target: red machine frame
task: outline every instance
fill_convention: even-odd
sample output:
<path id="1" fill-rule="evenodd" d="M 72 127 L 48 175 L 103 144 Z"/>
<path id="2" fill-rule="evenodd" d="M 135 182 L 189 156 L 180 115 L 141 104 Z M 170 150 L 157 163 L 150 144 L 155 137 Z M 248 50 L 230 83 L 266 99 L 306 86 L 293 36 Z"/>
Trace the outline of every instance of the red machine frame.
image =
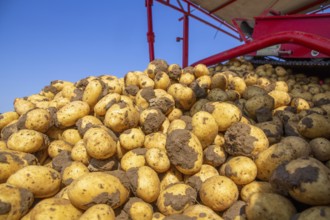
<path id="1" fill-rule="evenodd" d="M 240 41 L 244 41 L 245 44 L 211 56 L 207 58 L 198 61 L 191 64 L 192 66 L 201 63 L 209 66 L 240 56 L 249 54 L 253 56 L 257 56 L 257 51 L 280 43 L 288 51 L 292 48 L 299 49 L 299 47 L 304 49 L 293 55 L 288 52 L 280 54 L 283 58 L 307 58 L 310 56 L 306 54 L 306 49 L 317 51 L 315 58 L 330 58 L 330 33 L 324 28 L 324 24 L 315 26 L 315 23 L 320 21 L 330 23 L 330 14 L 316 14 L 319 10 L 314 11 L 312 15 L 295 15 L 298 13 L 314 6 L 320 3 L 320 0 L 303 7 L 290 12 L 286 16 L 279 15 L 276 11 L 268 10 L 258 17 L 255 17 L 255 22 L 258 22 L 252 36 L 252 40 L 248 38 L 238 25 L 245 18 L 235 18 L 233 21 L 233 26 L 218 18 L 213 13 L 224 8 L 237 0 L 231 0 L 220 6 L 212 11 L 207 11 L 188 0 L 181 0 L 186 4 L 186 8 L 177 0 L 175 5 L 171 0 L 154 0 L 157 2 L 181 12 L 184 16 L 178 20 L 183 21 L 183 38 L 177 38 L 177 41 L 182 40 L 183 45 L 182 50 L 182 67 L 188 66 L 189 50 L 189 16 L 223 33 Z M 147 9 L 148 28 L 147 37 L 149 48 L 149 55 L 150 61 L 155 60 L 154 45 L 154 41 L 155 35 L 153 31 L 152 10 L 153 0 L 146 0 L 145 2 Z M 221 24 L 225 29 L 215 25 L 211 22 L 191 13 L 191 8 L 207 16 L 213 21 Z M 269 34 L 265 34 L 265 27 L 270 24 L 273 25 L 278 24 L 282 26 L 269 33 L 269 29 L 266 28 Z M 305 25 L 301 25 L 301 19 L 304 19 L 304 22 L 308 21 L 314 28 L 312 32 Z M 330 9 L 329 5 L 321 10 Z M 318 21 L 314 18 L 320 19 Z"/>

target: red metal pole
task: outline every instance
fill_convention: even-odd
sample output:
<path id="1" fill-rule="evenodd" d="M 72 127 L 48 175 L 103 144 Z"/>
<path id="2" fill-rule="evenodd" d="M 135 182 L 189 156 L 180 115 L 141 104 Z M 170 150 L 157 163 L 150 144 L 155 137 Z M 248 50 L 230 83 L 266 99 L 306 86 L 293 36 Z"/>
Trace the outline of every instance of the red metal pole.
<path id="1" fill-rule="evenodd" d="M 183 45 L 182 62 L 182 67 L 184 68 L 188 66 L 189 47 L 189 19 L 188 15 L 185 14 L 183 17 Z"/>
<path id="2" fill-rule="evenodd" d="M 318 35 L 297 31 L 285 31 L 274 34 L 270 36 L 263 37 L 259 39 L 243 45 L 237 47 L 214 55 L 191 64 L 193 66 L 202 63 L 208 66 L 212 65 L 240 56 L 242 56 L 260 49 L 273 45 L 281 43 L 290 43 L 302 45 L 309 48 L 325 54 L 330 56 L 330 39 Z"/>
<path id="3" fill-rule="evenodd" d="M 153 0 L 146 0 L 145 3 L 147 8 L 147 12 L 148 26 L 147 38 L 149 49 L 149 60 L 151 61 L 155 59 L 154 49 L 154 45 L 155 37 L 153 30 L 152 14 L 152 10 Z"/>

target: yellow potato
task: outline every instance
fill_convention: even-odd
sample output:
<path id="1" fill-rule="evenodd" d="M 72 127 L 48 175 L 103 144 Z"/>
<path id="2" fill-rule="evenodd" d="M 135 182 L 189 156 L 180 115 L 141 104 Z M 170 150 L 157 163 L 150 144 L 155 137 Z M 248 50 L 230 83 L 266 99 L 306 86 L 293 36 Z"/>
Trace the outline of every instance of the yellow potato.
<path id="1" fill-rule="evenodd" d="M 110 205 L 104 204 L 96 204 L 87 209 L 79 218 L 79 220 L 115 220 L 115 214 L 113 210 Z"/>
<path id="2" fill-rule="evenodd" d="M 85 102 L 81 101 L 73 101 L 64 106 L 56 112 L 56 117 L 55 124 L 59 127 L 66 128 L 75 125 L 76 122 L 81 118 L 89 114 L 90 110 L 90 109 L 89 105 Z"/>
<path id="3" fill-rule="evenodd" d="M 19 117 L 18 113 L 13 111 L 9 111 L 11 112 L 5 112 L 1 114 L 0 115 L 0 130 L 10 123 L 11 122 L 18 119 Z"/>

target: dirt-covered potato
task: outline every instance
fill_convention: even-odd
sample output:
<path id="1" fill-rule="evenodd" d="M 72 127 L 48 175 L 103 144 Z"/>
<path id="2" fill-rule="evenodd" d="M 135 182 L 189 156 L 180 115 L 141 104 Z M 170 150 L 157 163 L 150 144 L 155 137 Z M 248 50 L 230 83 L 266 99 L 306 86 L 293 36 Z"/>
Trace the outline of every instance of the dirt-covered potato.
<path id="1" fill-rule="evenodd" d="M 118 102 L 120 103 L 116 103 L 112 105 L 111 106 L 107 111 L 105 115 L 104 121 L 104 125 L 105 125 L 115 132 L 123 132 L 123 131 L 131 128 L 136 127 L 139 121 L 139 114 L 136 108 L 132 104 L 122 101 Z"/>
<path id="2" fill-rule="evenodd" d="M 63 151 L 68 151 L 69 153 L 72 149 L 72 146 L 66 142 L 62 140 L 53 140 L 55 141 L 51 141 L 48 147 L 47 152 L 48 150 L 48 155 L 52 158 L 56 157 L 57 155 Z"/>
<path id="3" fill-rule="evenodd" d="M 145 133 L 143 134 L 148 134 L 160 131 L 163 123 L 165 121 L 166 117 L 159 109 L 155 108 L 149 108 L 144 110 L 140 113 L 140 117 L 139 120 L 142 130 Z"/>
<path id="4" fill-rule="evenodd" d="M 107 93 L 114 94 L 122 94 L 124 87 L 124 80 L 123 78 L 119 78 L 115 76 L 111 75 L 102 75 L 98 77 L 106 86 Z"/>
<path id="5" fill-rule="evenodd" d="M 330 142 L 328 139 L 324 138 L 314 138 L 309 142 L 312 152 L 313 156 L 317 159 L 321 161 L 325 161 L 330 160 Z"/>
<path id="6" fill-rule="evenodd" d="M 11 185 L 10 184 L 2 183 L 4 184 L 0 184 L 0 219 L 5 219 L 18 220 L 27 213 L 29 209 L 32 205 L 34 200 L 33 194 L 28 190 L 23 188 L 19 188 Z"/>
<path id="7" fill-rule="evenodd" d="M 202 184 L 199 193 L 200 198 L 203 204 L 211 208 L 212 210 L 217 211 L 223 211 L 230 207 L 234 202 L 238 199 L 239 193 L 238 189 L 235 183 L 230 179 L 228 177 L 216 175 L 208 179 L 204 182 Z"/>
<path id="8" fill-rule="evenodd" d="M 169 87 L 167 91 L 170 95 L 172 95 L 175 101 L 176 105 L 176 107 L 181 109 L 184 110 L 190 110 L 191 106 L 195 103 L 196 99 L 196 96 L 193 90 L 187 86 L 177 83 L 175 83 L 170 86 Z"/>
<path id="9" fill-rule="evenodd" d="M 120 206 L 125 203 L 128 198 L 129 194 L 129 190 L 124 186 L 118 178 L 110 174 L 102 172 L 91 172 L 80 177 L 73 182 L 68 190 L 68 195 L 71 202 L 74 206 L 80 209 L 86 210 L 92 206 L 96 204 L 108 204 L 114 209 Z"/>
<path id="10" fill-rule="evenodd" d="M 330 219 L 330 207 L 328 206 L 315 206 L 306 209 L 300 213 L 297 213 L 294 217 L 295 220 L 308 220 L 312 219 L 319 220 L 325 220 Z"/>
<path id="11" fill-rule="evenodd" d="M 321 162 L 314 158 L 310 157 L 302 157 L 288 162 L 279 166 L 274 170 L 270 179 L 270 182 L 275 189 L 282 193 L 286 194 L 290 194 L 290 196 L 296 200 L 305 204 L 312 205 L 326 205 L 330 203 L 330 170 Z"/>
<path id="12" fill-rule="evenodd" d="M 214 145 L 209 145 L 208 147 L 204 149 L 203 154 L 204 154 L 203 163 L 211 165 L 215 167 L 218 167 L 226 161 L 227 155 L 223 147 L 219 146 L 220 145 L 212 144 Z"/>
<path id="13" fill-rule="evenodd" d="M 113 210 L 110 205 L 104 204 L 95 204 L 86 210 L 79 218 L 79 220 L 115 220 L 115 214 Z"/>
<path id="14" fill-rule="evenodd" d="M 166 144 L 166 150 L 171 163 L 183 174 L 191 175 L 199 171 L 201 167 L 203 160 L 203 151 L 202 146 L 199 141 L 197 137 L 191 132 L 187 130 L 183 129 L 178 129 L 173 131 L 167 135 Z"/>
<path id="15" fill-rule="evenodd" d="M 101 127 L 94 127 L 96 128 L 91 128 L 84 134 L 83 138 L 85 145 L 87 153 L 92 157 L 98 159 L 105 159 L 109 158 L 115 154 L 117 149 L 116 139 L 111 132 Z"/>
<path id="16" fill-rule="evenodd" d="M 81 136 L 83 136 L 88 129 L 92 127 L 96 127 L 102 125 L 103 125 L 102 121 L 96 117 L 91 115 L 87 115 L 81 118 L 76 122 L 76 126 Z"/>
<path id="17" fill-rule="evenodd" d="M 274 190 L 269 182 L 261 181 L 254 181 L 250 183 L 243 186 L 240 192 L 240 196 L 243 201 L 247 202 L 250 196 L 254 194 L 255 193 L 276 193 L 276 191 Z"/>
<path id="18" fill-rule="evenodd" d="M 236 122 L 229 127 L 225 133 L 225 143 L 224 147 L 226 152 L 231 155 L 238 156 L 247 156 L 252 158 L 256 156 L 261 152 L 265 150 L 269 147 L 269 143 L 267 138 L 264 132 L 259 128 L 255 126 L 246 124 L 241 122 Z"/>
<path id="19" fill-rule="evenodd" d="M 274 100 L 270 95 L 266 94 L 262 95 L 257 95 L 253 96 L 247 100 L 244 106 L 244 108 L 249 117 L 256 118 L 260 114 L 266 114 L 274 109 Z"/>
<path id="20" fill-rule="evenodd" d="M 31 220 L 36 219 L 43 219 L 47 220 L 54 219 L 71 219 L 69 220 L 77 219 L 82 215 L 82 211 L 72 205 L 69 200 L 62 198 L 48 198 L 39 202 L 23 219 L 27 219 Z"/>
<path id="21" fill-rule="evenodd" d="M 78 120 L 84 116 L 88 115 L 90 111 L 90 107 L 89 106 L 86 102 L 80 101 L 73 101 L 64 106 L 56 112 L 55 121 L 56 126 L 63 128 L 69 127 L 75 125 L 75 124 Z"/>
<path id="22" fill-rule="evenodd" d="M 124 211 L 129 215 L 130 219 L 135 220 L 151 220 L 153 216 L 153 208 L 150 204 L 145 202 L 141 199 L 136 197 L 131 197 L 125 205 L 124 207 Z"/>
<path id="23" fill-rule="evenodd" d="M 185 209 L 183 213 L 185 215 L 193 218 L 197 220 L 222 220 L 222 219 L 218 214 L 208 207 L 200 204 L 195 204 L 197 205 L 192 205 Z"/>
<path id="24" fill-rule="evenodd" d="M 56 194 L 60 189 L 61 182 L 61 178 L 60 173 L 53 169 L 43 166 L 31 165 L 27 165 L 29 166 L 24 167 L 17 171 L 8 178 L 7 183 L 15 186 L 21 188 L 27 189 L 32 192 L 35 198 L 45 198 L 50 197 Z"/>
<path id="25" fill-rule="evenodd" d="M 212 79 L 211 86 L 212 90 L 214 88 L 219 88 L 223 90 L 226 90 L 228 86 L 228 82 L 229 83 L 226 75 L 222 72 L 218 72 L 213 75 L 211 79 Z"/>
<path id="26" fill-rule="evenodd" d="M 209 113 L 205 111 L 201 111 L 193 115 L 191 124 L 192 126 L 192 133 L 197 136 L 203 148 L 205 148 L 213 142 L 215 138 L 218 133 L 218 125 L 216 121 L 213 116 Z"/>
<path id="27" fill-rule="evenodd" d="M 221 170 L 224 170 L 224 173 L 220 173 L 220 174 L 228 177 L 238 185 L 244 185 L 250 183 L 255 180 L 255 179 L 257 175 L 257 167 L 253 160 L 248 157 L 244 156 L 235 156 L 230 159 L 225 163 L 222 165 Z"/>
<path id="28" fill-rule="evenodd" d="M 292 106 L 296 108 L 298 113 L 304 110 L 306 110 L 310 109 L 310 104 L 305 99 L 297 97 L 298 98 L 293 98 L 291 101 L 291 106 Z"/>
<path id="29" fill-rule="evenodd" d="M 7 148 L 15 151 L 19 151 L 27 153 L 33 153 L 44 149 L 48 147 L 49 143 L 49 140 L 47 136 L 40 132 L 34 130 L 26 129 L 22 129 L 15 132 L 11 135 L 10 136 L 7 142 Z"/>
<path id="30" fill-rule="evenodd" d="M 18 120 L 17 125 L 19 129 L 27 129 L 39 131 L 39 132 L 44 133 L 53 125 L 53 111 L 39 108 L 37 108 L 30 110 L 21 116 Z"/>
<path id="31" fill-rule="evenodd" d="M 120 164 L 122 170 L 126 171 L 131 168 L 134 168 L 144 166 L 146 163 L 145 155 L 147 151 L 147 149 L 143 148 L 136 148 L 125 153 L 121 159 Z"/>
<path id="32" fill-rule="evenodd" d="M 296 210 L 292 203 L 285 197 L 278 194 L 272 193 L 254 193 L 248 198 L 247 205 L 245 209 L 246 213 L 248 219 L 259 220 L 290 220 L 296 212 Z"/>
<path id="33" fill-rule="evenodd" d="M 11 122 L 18 119 L 19 118 L 19 114 L 17 112 L 11 111 L 9 112 L 5 112 L 0 114 L 0 130 L 10 123 Z"/>
<path id="34" fill-rule="evenodd" d="M 145 136 L 141 129 L 135 128 L 130 129 L 126 130 L 120 134 L 119 139 L 120 143 L 123 148 L 127 150 L 131 150 L 137 148 L 143 147 Z"/>
<path id="35" fill-rule="evenodd" d="M 61 174 L 62 183 L 65 185 L 67 185 L 71 184 L 74 180 L 87 173 L 89 173 L 89 169 L 81 162 L 74 161 L 64 168 Z"/>
<path id="36" fill-rule="evenodd" d="M 170 186 L 162 191 L 161 192 L 157 200 L 157 204 L 156 204 L 158 208 L 161 213 L 167 216 L 167 215 L 183 213 L 184 210 L 191 205 L 195 204 L 197 196 L 197 193 L 193 188 L 186 184 L 181 183 L 177 183 Z"/>
<path id="37" fill-rule="evenodd" d="M 239 122 L 242 116 L 242 113 L 238 107 L 237 107 L 233 104 L 225 102 L 214 102 L 212 103 L 208 103 L 203 106 L 203 109 L 211 114 L 215 120 L 218 125 L 218 130 L 219 132 L 223 132 L 227 130 L 234 122 Z"/>
<path id="38" fill-rule="evenodd" d="M 0 150 L 0 171 L 1 169 L 0 176 L 0 183 L 2 183 L 6 182 L 9 177 L 14 173 L 24 167 L 30 165 L 35 165 L 39 164 L 37 159 L 34 155 L 27 153 L 17 151 L 7 150 Z"/>
<path id="39" fill-rule="evenodd" d="M 89 161 L 90 161 L 90 157 L 87 152 L 84 141 L 85 140 L 81 139 L 73 146 L 71 152 L 71 156 L 72 160 L 79 162 L 81 162 L 86 165 L 88 165 Z"/>
<path id="40" fill-rule="evenodd" d="M 255 124 L 255 126 L 256 126 L 263 130 L 263 131 L 266 135 L 270 145 L 277 143 L 280 141 L 283 135 L 284 131 L 282 122 L 280 120 L 276 120 L 279 122 L 274 121 L 267 121 Z M 260 117 L 259 118 L 260 120 Z"/>
<path id="41" fill-rule="evenodd" d="M 315 138 L 319 137 L 330 138 L 330 117 L 326 115 L 316 114 L 318 113 L 315 113 L 308 115 L 303 118 L 299 121 L 297 129 L 301 135 L 307 138 Z"/>
<path id="42" fill-rule="evenodd" d="M 133 193 L 138 197 L 149 203 L 156 201 L 160 192 L 160 181 L 158 176 L 156 172 L 151 168 L 147 166 L 142 166 L 140 167 L 134 168 L 130 168 L 126 173 L 132 187 Z"/>
<path id="43" fill-rule="evenodd" d="M 153 148 L 148 149 L 145 155 L 145 159 L 147 164 L 158 173 L 163 173 L 167 171 L 170 168 L 171 164 L 169 159 L 167 155 L 165 150 L 160 148 L 155 147 Z"/>
<path id="44" fill-rule="evenodd" d="M 210 165 L 204 164 L 203 164 L 199 172 L 195 173 L 195 174 L 190 176 L 186 176 L 185 181 L 185 183 L 196 189 L 197 193 L 200 190 L 201 184 L 207 180 L 209 178 L 213 176 L 219 175 L 217 169 Z"/>

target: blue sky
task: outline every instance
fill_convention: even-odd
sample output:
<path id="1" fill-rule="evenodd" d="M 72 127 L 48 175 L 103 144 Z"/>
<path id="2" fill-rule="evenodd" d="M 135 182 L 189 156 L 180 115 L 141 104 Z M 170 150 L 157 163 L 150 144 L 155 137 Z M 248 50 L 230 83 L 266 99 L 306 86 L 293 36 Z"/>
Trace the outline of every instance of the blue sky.
<path id="1" fill-rule="evenodd" d="M 0 113 L 13 110 L 13 102 L 16 97 L 28 96 L 39 92 L 43 87 L 49 85 L 52 80 L 66 80 L 74 82 L 91 75 L 97 76 L 107 74 L 123 77 L 129 70 L 144 70 L 149 63 L 148 46 L 146 37 L 147 27 L 146 9 L 144 0 L 18 0 L 0 0 Z M 159 3 L 154 2 L 153 11 L 155 39 L 155 50 L 156 58 L 165 59 L 169 64 L 176 63 L 181 65 L 181 55 L 182 44 L 175 41 L 176 37 L 182 37 L 182 23 L 178 21 L 182 14 Z M 193 19 L 190 19 L 190 48 L 189 59 L 190 63 L 230 48 L 241 43 Z"/>

